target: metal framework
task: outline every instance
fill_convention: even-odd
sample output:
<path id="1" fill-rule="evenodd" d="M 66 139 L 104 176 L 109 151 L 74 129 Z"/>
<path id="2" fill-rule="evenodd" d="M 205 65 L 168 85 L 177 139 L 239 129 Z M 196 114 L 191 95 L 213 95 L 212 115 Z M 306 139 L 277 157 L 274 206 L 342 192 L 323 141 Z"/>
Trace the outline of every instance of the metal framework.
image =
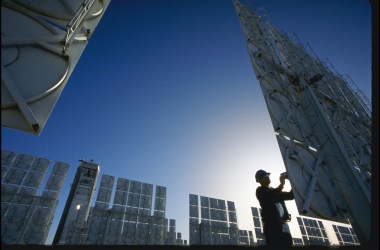
<path id="1" fill-rule="evenodd" d="M 1 69 L 2 95 L 1 106 L 2 126 L 38 135 L 41 133 L 53 108 L 65 86 L 89 39 L 109 4 L 110 0 L 92 0 L 76 1 L 62 0 L 51 2 L 47 2 L 35 0 L 28 1 L 22 0 L 3 0 L 1 4 L 2 21 L 7 24 L 2 25 L 1 51 L 3 56 Z"/>
<path id="2" fill-rule="evenodd" d="M 362 242 L 370 239 L 371 177 L 371 120 L 370 103 L 355 86 L 352 81 L 337 73 L 334 67 L 327 61 L 323 61 L 316 57 L 310 46 L 306 47 L 298 42 L 293 42 L 287 35 L 276 30 L 264 12 L 259 10 L 251 10 L 243 6 L 238 0 L 234 0 L 234 5 L 242 26 L 253 68 L 260 85 L 271 119 L 276 136 L 295 196 L 298 209 L 301 213 L 318 218 L 340 221 L 350 220 Z"/>

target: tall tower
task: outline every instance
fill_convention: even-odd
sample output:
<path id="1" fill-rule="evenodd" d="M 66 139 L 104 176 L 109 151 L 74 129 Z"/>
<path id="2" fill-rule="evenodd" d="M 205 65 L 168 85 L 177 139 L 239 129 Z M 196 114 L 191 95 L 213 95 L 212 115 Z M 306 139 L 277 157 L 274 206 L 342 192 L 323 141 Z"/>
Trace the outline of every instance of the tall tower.
<path id="1" fill-rule="evenodd" d="M 370 103 L 356 86 L 341 75 L 330 65 L 320 60 L 311 49 L 292 41 L 287 35 L 276 30 L 264 13 L 244 7 L 238 0 L 233 1 L 247 42 L 248 52 L 265 100 L 293 191 L 299 212 L 307 216 L 345 222 L 349 219 L 363 244 L 370 239 L 371 204 L 371 118 Z"/>
<path id="2" fill-rule="evenodd" d="M 71 187 L 69 195 L 54 238 L 53 241 L 53 245 L 60 244 L 65 244 L 66 237 L 69 231 L 73 229 L 75 225 L 80 225 L 84 223 L 87 219 L 89 213 L 91 201 L 94 193 L 100 169 L 99 165 L 95 163 L 82 160 L 80 160 L 81 163 L 77 170 L 74 180 Z"/>

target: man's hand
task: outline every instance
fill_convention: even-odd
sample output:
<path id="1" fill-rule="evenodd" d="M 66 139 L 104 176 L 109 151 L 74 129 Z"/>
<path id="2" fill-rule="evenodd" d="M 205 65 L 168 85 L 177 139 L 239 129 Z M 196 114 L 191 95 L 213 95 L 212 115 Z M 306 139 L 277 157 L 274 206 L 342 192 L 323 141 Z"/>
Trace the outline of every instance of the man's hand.
<path id="1" fill-rule="evenodd" d="M 280 181 L 281 185 L 284 185 L 285 183 L 285 179 L 289 178 L 288 177 L 286 171 L 284 174 L 283 172 L 280 176 Z"/>

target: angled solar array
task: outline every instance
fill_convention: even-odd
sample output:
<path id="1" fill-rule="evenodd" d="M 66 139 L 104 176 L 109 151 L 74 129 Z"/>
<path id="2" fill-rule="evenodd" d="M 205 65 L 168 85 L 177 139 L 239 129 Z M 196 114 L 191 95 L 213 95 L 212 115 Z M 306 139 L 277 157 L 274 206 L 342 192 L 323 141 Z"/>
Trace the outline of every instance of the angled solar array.
<path id="1" fill-rule="evenodd" d="M 305 245 L 330 245 L 330 241 L 329 240 L 324 226 L 322 222 L 322 221 L 309 218 L 299 217 L 297 217 L 297 221 L 299 225 L 302 236 L 303 241 Z"/>
<path id="2" fill-rule="evenodd" d="M 56 162 L 51 173 L 41 196 L 36 195 L 50 164 L 50 160 L 4 150 L 2 150 L 1 211 L 2 224 L 1 233 L 3 242 L 10 244 L 44 244 L 52 221 L 53 216 L 58 200 L 58 196 L 67 173 L 69 166 L 65 163 Z M 59 176 L 55 174 L 59 172 Z"/>
<path id="3" fill-rule="evenodd" d="M 334 231 L 339 243 L 339 245 L 360 245 L 359 241 L 352 227 L 343 226 L 334 224 L 333 227 Z"/>
<path id="4" fill-rule="evenodd" d="M 118 178 L 112 206 L 111 210 L 108 207 L 112 191 L 113 182 L 114 176 L 103 176 L 98 193 L 98 197 L 94 208 L 91 208 L 87 224 L 85 226 L 81 244 L 116 245 L 173 245 L 177 243 L 175 227 L 175 220 L 165 218 L 166 202 L 166 188 L 161 186 L 156 186 L 155 193 L 153 184 L 144 183 L 137 181 L 122 178 Z M 155 194 L 155 201 L 154 210 L 152 211 L 153 194 Z"/>
<path id="5" fill-rule="evenodd" d="M 265 245 L 266 243 L 265 237 L 263 233 L 263 226 L 261 216 L 261 208 L 253 207 L 251 207 L 252 217 L 253 219 L 254 229 L 256 240 L 258 245 Z"/>
<path id="6" fill-rule="evenodd" d="M 293 191 L 299 212 L 308 216 L 342 222 L 347 222 L 345 213 L 350 213 L 353 225 L 357 229 L 358 237 L 367 242 L 370 237 L 371 181 L 371 105 L 367 98 L 363 99 L 355 84 L 341 76 L 330 63 L 323 62 L 316 56 L 310 46 L 306 47 L 298 41 L 292 41 L 288 35 L 278 31 L 270 21 L 265 11 L 246 8 L 238 0 L 234 0 L 234 4 L 247 44 L 248 51 L 254 71 L 259 82 L 269 113 Z M 355 201 L 348 204 L 345 200 Z"/>
<path id="7" fill-rule="evenodd" d="M 189 245 L 237 245 L 241 244 L 243 245 L 247 244 L 247 239 L 249 244 L 253 244 L 253 240 L 250 241 L 252 233 L 251 231 L 243 231 L 247 233 L 247 238 L 240 241 L 239 231 L 236 212 L 235 203 L 231 201 L 225 201 L 225 200 L 191 194 L 189 194 Z"/>

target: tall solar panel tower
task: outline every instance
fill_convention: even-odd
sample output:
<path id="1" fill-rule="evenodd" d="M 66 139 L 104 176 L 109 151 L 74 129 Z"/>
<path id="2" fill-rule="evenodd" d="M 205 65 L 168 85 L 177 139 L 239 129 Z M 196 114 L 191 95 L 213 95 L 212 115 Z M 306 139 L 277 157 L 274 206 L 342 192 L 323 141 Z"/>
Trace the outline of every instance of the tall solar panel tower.
<path id="1" fill-rule="evenodd" d="M 322 61 L 315 55 L 310 46 L 306 47 L 299 43 L 294 42 L 285 34 L 276 30 L 264 13 L 257 10 L 248 9 L 237 0 L 233 0 L 236 12 L 239 18 L 248 47 L 248 52 L 268 109 L 275 133 L 295 196 L 296 203 L 300 213 L 313 217 L 345 222 L 349 219 L 362 242 L 370 240 L 371 188 L 371 105 L 369 100 L 346 78 L 341 75 L 328 63 Z"/>
<path id="2" fill-rule="evenodd" d="M 71 186 L 70 192 L 54 238 L 53 241 L 53 245 L 60 244 L 64 244 L 68 234 L 73 224 L 84 224 L 87 219 L 89 212 L 92 199 L 95 189 L 100 169 L 99 165 L 95 163 L 82 160 L 80 159 L 81 163 L 77 170 L 74 180 Z"/>

